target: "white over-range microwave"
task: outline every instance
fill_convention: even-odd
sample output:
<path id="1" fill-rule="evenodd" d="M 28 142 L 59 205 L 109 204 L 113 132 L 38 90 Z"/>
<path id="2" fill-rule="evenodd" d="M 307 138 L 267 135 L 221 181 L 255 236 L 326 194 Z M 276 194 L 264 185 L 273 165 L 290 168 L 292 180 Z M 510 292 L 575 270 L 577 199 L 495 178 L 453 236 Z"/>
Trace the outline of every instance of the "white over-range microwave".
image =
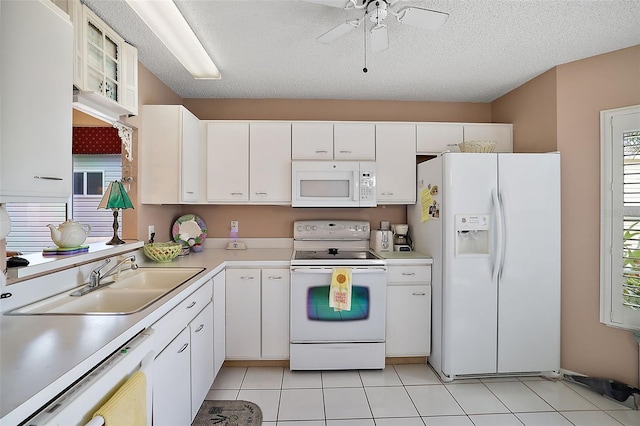
<path id="1" fill-rule="evenodd" d="M 363 162 L 353 161 L 343 161 L 301 160 L 292 162 L 292 207 L 373 207 L 377 206 L 376 197 L 376 164 L 372 161 Z"/>

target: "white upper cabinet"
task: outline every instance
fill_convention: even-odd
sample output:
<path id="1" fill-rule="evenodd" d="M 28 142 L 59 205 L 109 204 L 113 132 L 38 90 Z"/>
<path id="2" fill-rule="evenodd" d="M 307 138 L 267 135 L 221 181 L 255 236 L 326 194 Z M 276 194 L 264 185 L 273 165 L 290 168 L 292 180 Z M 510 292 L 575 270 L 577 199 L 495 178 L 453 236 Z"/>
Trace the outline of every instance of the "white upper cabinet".
<path id="1" fill-rule="evenodd" d="M 416 124 L 376 124 L 375 132 L 376 144 L 376 193 L 378 204 L 415 204 L 416 196 L 415 186 L 416 178 Z"/>
<path id="2" fill-rule="evenodd" d="M 464 125 L 457 123 L 419 123 L 417 126 L 417 154 L 435 154 L 447 151 L 447 150 L 458 151 L 457 144 L 464 142 Z"/>
<path id="3" fill-rule="evenodd" d="M 73 27 L 67 15 L 49 0 L 35 1 L 0 1 L 0 57 L 2 70 L 0 77 L 0 203 L 11 202 L 67 202 L 72 190 L 72 97 Z"/>
<path id="4" fill-rule="evenodd" d="M 209 122 L 207 126 L 207 200 L 212 203 L 225 204 L 246 204 L 249 200 L 249 123 L 243 122 Z"/>
<path id="5" fill-rule="evenodd" d="M 116 117 L 129 114 L 138 115 L 138 66 L 137 49 L 130 45 L 85 5 L 80 4 L 80 0 L 68 0 L 67 6 L 75 27 L 74 44 L 74 60 L 73 83 L 80 92 L 76 94 L 75 100 L 78 105 L 78 109 L 95 109 L 111 117 Z"/>
<path id="6" fill-rule="evenodd" d="M 513 128 L 513 124 L 478 123 L 480 124 L 464 124 L 464 141 L 490 140 L 496 142 L 495 152 L 513 152 L 513 142 L 512 138 Z"/>
<path id="7" fill-rule="evenodd" d="M 446 151 L 459 152 L 457 145 L 465 141 L 488 140 L 496 141 L 496 145 L 495 152 L 512 152 L 512 124 L 482 123 L 472 124 L 462 123 L 419 123 L 417 126 L 417 154 L 437 154 Z"/>
<path id="8" fill-rule="evenodd" d="M 143 109 L 140 148 L 140 160 L 141 202 L 148 204 L 174 204 L 194 202 L 199 201 L 201 193 L 200 182 L 201 133 L 199 120 L 192 113 L 182 106 L 178 105 L 145 105 Z"/>
<path id="9" fill-rule="evenodd" d="M 375 160 L 375 123 L 345 123 L 315 122 L 293 122 L 292 127 L 292 160 Z"/>
<path id="10" fill-rule="evenodd" d="M 376 142 L 375 135 L 375 123 L 334 123 L 334 159 L 339 160 L 376 160 L 376 154 L 375 147 Z"/>
<path id="11" fill-rule="evenodd" d="M 294 122 L 292 125 L 292 154 L 291 158 L 295 160 L 333 160 L 333 124 L 324 122 Z"/>
<path id="12" fill-rule="evenodd" d="M 250 203 L 283 204 L 291 204 L 291 123 L 250 123 L 249 151 L 249 188 L 250 192 L 249 199 Z"/>

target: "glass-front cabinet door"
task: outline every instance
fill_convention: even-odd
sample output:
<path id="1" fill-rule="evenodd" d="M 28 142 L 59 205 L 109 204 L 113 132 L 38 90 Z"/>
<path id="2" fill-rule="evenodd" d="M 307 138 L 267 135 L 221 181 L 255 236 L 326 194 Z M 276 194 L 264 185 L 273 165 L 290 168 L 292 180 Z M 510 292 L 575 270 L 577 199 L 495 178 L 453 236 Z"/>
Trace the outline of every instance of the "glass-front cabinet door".
<path id="1" fill-rule="evenodd" d="M 86 81 L 87 89 L 101 94 L 107 98 L 116 102 L 120 101 L 119 91 L 120 77 L 120 56 L 121 42 L 117 40 L 115 36 L 107 32 L 104 27 L 101 27 L 98 22 L 90 11 L 86 9 L 85 27 L 86 33 L 86 60 L 87 64 L 86 73 Z"/>

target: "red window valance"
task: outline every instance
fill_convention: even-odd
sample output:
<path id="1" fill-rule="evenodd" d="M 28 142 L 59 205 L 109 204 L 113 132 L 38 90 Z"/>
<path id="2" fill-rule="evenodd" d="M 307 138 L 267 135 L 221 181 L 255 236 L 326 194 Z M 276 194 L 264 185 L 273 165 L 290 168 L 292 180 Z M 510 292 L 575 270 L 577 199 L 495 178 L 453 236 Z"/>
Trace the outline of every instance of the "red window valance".
<path id="1" fill-rule="evenodd" d="M 111 127 L 73 127 L 72 154 L 121 154 L 122 141 L 118 134 L 118 129 Z"/>

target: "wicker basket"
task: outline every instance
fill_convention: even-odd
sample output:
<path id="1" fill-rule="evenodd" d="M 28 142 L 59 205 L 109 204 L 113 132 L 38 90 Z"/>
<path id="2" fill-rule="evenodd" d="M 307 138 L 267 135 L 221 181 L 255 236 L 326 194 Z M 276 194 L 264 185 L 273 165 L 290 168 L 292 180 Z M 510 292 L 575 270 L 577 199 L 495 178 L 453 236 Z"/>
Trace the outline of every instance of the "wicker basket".
<path id="1" fill-rule="evenodd" d="M 144 245 L 143 250 L 145 255 L 151 259 L 159 263 L 163 263 L 172 261 L 176 257 L 180 254 L 182 249 L 182 245 L 178 243 L 172 242 L 165 242 L 163 243 L 149 243 Z"/>
<path id="2" fill-rule="evenodd" d="M 495 151 L 496 141 L 467 141 L 462 143 L 458 144 L 458 146 L 461 152 L 472 153 L 491 153 Z"/>

